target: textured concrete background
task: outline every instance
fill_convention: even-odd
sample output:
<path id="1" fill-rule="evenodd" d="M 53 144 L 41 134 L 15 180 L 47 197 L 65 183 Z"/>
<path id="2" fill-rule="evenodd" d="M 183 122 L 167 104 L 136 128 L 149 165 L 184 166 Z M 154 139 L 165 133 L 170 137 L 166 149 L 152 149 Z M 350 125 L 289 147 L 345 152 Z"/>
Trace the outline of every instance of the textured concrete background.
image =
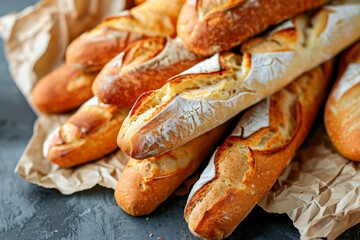
<path id="1" fill-rule="evenodd" d="M 16 163 L 32 134 L 32 127 L 36 117 L 12 81 L 8 71 L 2 47 L 0 53 L 0 174 L 1 178 L 0 191 L 0 239 L 137 239 L 156 239 L 160 237 L 164 239 L 196 239 L 188 230 L 183 218 L 182 212 L 186 202 L 186 197 L 180 197 L 172 196 L 148 217 L 134 218 L 127 215 L 119 209 L 113 197 L 113 191 L 105 188 L 99 187 L 69 196 L 63 196 L 58 191 L 44 189 L 26 182 L 13 173 Z M 299 234 L 286 215 L 267 214 L 257 206 L 252 212 L 240 225 L 229 239 L 299 239 Z M 35 3 L 35 0 L 0 0 L 0 16 L 13 11 L 18 11 L 31 4 Z M 341 239 L 360 239 L 360 224 L 341 235 Z"/>

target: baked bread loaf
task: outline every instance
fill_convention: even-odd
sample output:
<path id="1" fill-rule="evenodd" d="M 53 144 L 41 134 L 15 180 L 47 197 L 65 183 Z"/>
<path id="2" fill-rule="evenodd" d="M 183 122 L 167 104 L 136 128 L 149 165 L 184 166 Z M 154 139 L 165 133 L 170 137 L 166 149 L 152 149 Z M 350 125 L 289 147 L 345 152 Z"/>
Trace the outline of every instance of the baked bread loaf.
<path id="1" fill-rule="evenodd" d="M 91 31 L 82 35 L 76 39 L 68 46 L 66 54 L 66 60 L 68 64 L 72 64 L 79 68 L 93 69 L 100 70 L 105 64 L 119 53 L 124 50 L 126 46 L 138 40 L 149 37 L 160 36 L 176 36 L 176 23 L 178 15 L 185 0 L 149 0 L 127 11 L 121 11 L 118 15 L 107 18 Z"/>
<path id="2" fill-rule="evenodd" d="M 338 79 L 333 88 L 328 98 L 324 115 L 326 130 L 332 142 L 336 148 L 342 155 L 351 160 L 360 161 L 360 146 L 359 142 L 360 136 L 360 42 L 358 42 L 353 46 L 343 55 L 339 71 Z"/>
<path id="3" fill-rule="evenodd" d="M 243 54 L 239 55 L 227 52 L 215 55 L 173 78 L 160 89 L 145 94 L 138 99 L 129 115 L 125 120 L 119 133 L 118 144 L 125 153 L 134 158 L 141 159 L 157 155 L 175 148 L 227 121 L 241 111 L 267 97 L 284 87 L 301 74 L 315 67 L 334 56 L 360 37 L 360 2 L 353 2 L 326 6 L 314 13 L 303 14 L 283 24 L 263 38 L 252 39 L 243 45 Z"/>
<path id="4" fill-rule="evenodd" d="M 112 151 L 117 148 L 115 133 L 117 134 L 119 130 L 126 111 L 121 108 L 129 108 L 143 92 L 152 89 L 162 86 L 169 77 L 176 74 L 200 61 L 202 58 L 192 53 L 182 44 L 180 39 L 173 39 L 167 38 L 155 37 L 142 40 L 130 46 L 127 50 L 111 61 L 99 75 L 93 85 L 95 94 L 99 96 L 100 106 L 95 106 L 83 108 L 73 115 L 69 120 L 57 133 L 51 136 L 49 141 L 56 145 L 45 146 L 46 152 L 46 157 L 51 161 L 63 167 L 69 167 L 98 158 Z M 98 131 L 93 131 L 81 133 L 83 127 L 86 131 L 86 126 L 95 127 Z M 41 86 L 54 89 L 57 85 L 52 82 L 50 83 L 54 85 Z M 63 96 L 70 101 L 72 99 L 68 96 Z M 59 80 L 60 81 L 66 81 L 65 77 Z M 101 144 L 96 142 L 101 140 Z"/>
<path id="5" fill-rule="evenodd" d="M 59 128 L 55 129 L 48 137 L 44 143 L 43 148 L 43 155 L 50 161 L 64 168 L 68 168 L 94 160 L 107 154 L 117 149 L 116 138 L 121 125 L 129 110 L 130 109 L 120 108 L 111 105 L 101 104 L 96 97 L 94 97 L 88 101 Z"/>
<path id="6" fill-rule="evenodd" d="M 114 104 L 121 107 L 128 107 L 133 105 L 136 100 L 133 96 L 139 97 L 143 92 L 159 88 L 166 83 L 169 78 L 183 71 L 204 59 L 194 54 L 187 49 L 180 39 L 174 39 L 163 37 L 152 37 L 134 43 L 108 63 L 102 70 L 97 77 L 92 87 L 94 94 L 99 98 L 101 102 L 109 104 Z"/>
<path id="7" fill-rule="evenodd" d="M 330 72 L 331 64 L 323 68 L 319 67 L 304 74 L 285 88 L 249 109 L 243 114 L 233 132 L 215 152 L 208 165 L 192 189 L 184 212 L 185 218 L 192 233 L 203 239 L 222 239 L 230 235 L 235 228 L 270 189 L 302 143 L 306 137 L 317 114 L 325 95 Z"/>
<path id="8" fill-rule="evenodd" d="M 302 12 L 320 6 L 330 0 L 294 0 L 290 1 L 286 0 L 238 0 L 234 1 L 226 0 L 219 1 L 209 0 L 194 0 L 186 2 L 179 16 L 177 28 L 178 35 L 182 39 L 189 49 L 198 54 L 210 56 L 215 53 L 229 50 L 250 37 L 255 35 L 263 31 L 270 26 L 296 15 Z"/>
<path id="9" fill-rule="evenodd" d="M 194 172 L 205 158 L 212 152 L 214 147 L 222 136 L 227 128 L 228 124 L 226 123 L 176 149 L 158 156 L 142 160 L 130 159 L 123 172 L 119 180 L 115 189 L 115 197 L 118 204 L 124 211 L 133 216 L 140 216 L 149 214 L 161 203 L 165 200 L 180 186 L 182 182 Z"/>
<path id="10" fill-rule="evenodd" d="M 33 90 L 32 97 L 32 101 L 35 108 L 44 113 L 55 113 L 68 111 L 80 106 L 80 105 L 93 96 L 91 89 L 92 84 L 98 72 L 102 69 L 104 65 L 129 45 L 137 40 L 149 37 L 175 35 L 175 27 L 177 16 L 183 4 L 184 0 L 150 0 L 145 3 L 133 8 L 129 11 L 123 11 L 116 16 L 110 17 L 106 19 L 90 32 L 82 35 L 76 39 L 68 46 L 66 54 L 67 65 L 64 65 L 50 73 L 38 82 Z M 131 62 L 136 64 L 135 60 L 140 61 L 144 61 L 140 55 L 150 52 L 141 52 L 144 48 L 138 47 L 137 57 Z M 131 97 L 128 97 L 121 106 L 130 106 Z M 140 87 L 134 95 L 137 96 L 143 91 Z M 186 68 L 190 66 L 180 64 L 178 65 Z M 125 77 L 131 76 L 134 80 L 134 74 L 129 74 Z M 181 67 L 177 68 L 179 72 L 183 70 Z M 159 85 L 154 84 L 157 88 L 164 84 Z M 107 100 L 111 97 L 107 96 Z M 128 61 L 131 61 L 129 56 Z"/>
<path id="11" fill-rule="evenodd" d="M 64 64 L 39 80 L 33 89 L 30 96 L 32 104 L 37 110 L 43 113 L 57 113 L 69 111 L 81 105 L 93 96 L 91 87 L 98 72 L 90 72 L 74 68 L 74 67 Z"/>

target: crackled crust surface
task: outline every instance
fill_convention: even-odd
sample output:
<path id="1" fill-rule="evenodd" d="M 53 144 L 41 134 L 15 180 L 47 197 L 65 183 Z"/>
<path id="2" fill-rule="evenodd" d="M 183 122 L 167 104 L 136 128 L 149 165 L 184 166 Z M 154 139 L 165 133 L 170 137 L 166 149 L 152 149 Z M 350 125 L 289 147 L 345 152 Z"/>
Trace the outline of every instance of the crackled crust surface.
<path id="1" fill-rule="evenodd" d="M 110 60 L 123 50 L 130 44 L 143 38 L 158 36 L 174 36 L 177 17 L 185 0 L 176 0 L 172 1 L 164 0 L 149 0 L 129 10 L 122 11 L 118 14 L 114 16 L 106 18 L 105 20 L 92 30 L 82 35 L 76 39 L 68 46 L 66 54 L 66 62 L 72 64 L 79 68 L 95 69 L 99 70 Z"/>
<path id="2" fill-rule="evenodd" d="M 146 93 L 136 102 L 130 114 L 126 119 L 119 133 L 118 144 L 125 153 L 135 158 L 144 158 L 157 155 L 181 145 L 226 121 L 241 111 L 274 93 L 288 84 L 301 74 L 328 60 L 360 37 L 360 29 L 358 23 L 360 19 L 360 3 L 355 3 L 348 4 L 328 5 L 314 13 L 301 15 L 283 24 L 263 38 L 258 38 L 247 41 L 243 46 L 243 54 L 239 55 L 227 52 L 218 54 L 194 66 L 192 70 L 187 70 L 188 74 L 182 74 L 170 79 L 168 83 L 158 90 Z"/>
<path id="3" fill-rule="evenodd" d="M 129 214 L 135 216 L 140 216 L 150 214 L 156 207 L 170 196 L 180 185 L 180 184 L 196 170 L 204 159 L 210 154 L 212 150 L 224 133 L 228 126 L 226 123 L 178 148 L 158 156 L 142 160 L 131 159 L 123 171 L 115 189 L 115 197 L 118 204 L 121 208 Z"/>
<path id="4" fill-rule="evenodd" d="M 246 137 L 243 135 L 244 131 L 239 134 L 231 134 L 214 154 L 212 159 L 202 175 L 191 191 L 185 211 L 185 217 L 190 229 L 196 236 L 207 239 L 222 239 L 229 235 L 271 187 L 304 140 L 310 128 L 324 97 L 330 73 L 328 64 L 324 69 L 319 67 L 301 76 L 295 81 L 269 98 L 269 113 L 268 117 L 269 123 Z M 243 126 L 249 126 L 249 120 L 254 124 L 263 118 L 262 113 L 258 111 L 258 115 L 242 119 Z M 247 112 L 251 111 L 255 107 L 250 108 Z"/>
<path id="5" fill-rule="evenodd" d="M 326 128 L 330 138 L 337 149 L 343 156 L 352 160 L 360 161 L 360 150 L 358 142 L 360 138 L 360 76 L 360 42 L 357 42 L 345 53 L 341 61 L 338 79 L 335 84 L 328 98 L 324 116 Z"/>
<path id="6" fill-rule="evenodd" d="M 117 134 L 124 119 L 128 113 L 129 109 L 119 108 L 115 106 L 102 104 L 98 103 L 98 100 L 94 98 L 90 100 L 66 121 L 67 122 L 50 134 L 44 143 L 43 150 L 45 157 L 50 161 L 64 168 L 68 168 L 94 160 L 111 152 L 117 149 L 116 138 Z"/>
<path id="7" fill-rule="evenodd" d="M 302 12 L 320 6 L 330 0 L 293 0 L 291 1 L 283 0 L 193 0 L 186 2 L 179 16 L 177 32 L 189 49 L 198 54 L 208 56 L 218 52 L 229 50 L 250 37 L 255 35 L 263 31 L 270 26 L 296 15 Z"/>
<path id="8" fill-rule="evenodd" d="M 105 66 L 97 77 L 92 87 L 94 93 L 103 103 L 114 104 L 120 107 L 130 107 L 143 92 L 159 88 L 166 83 L 167 79 L 179 73 L 192 66 L 204 58 L 196 55 L 188 50 L 183 44 L 179 38 L 175 39 L 159 37 L 154 37 L 138 41 L 131 45 L 124 51 L 109 62 Z"/>

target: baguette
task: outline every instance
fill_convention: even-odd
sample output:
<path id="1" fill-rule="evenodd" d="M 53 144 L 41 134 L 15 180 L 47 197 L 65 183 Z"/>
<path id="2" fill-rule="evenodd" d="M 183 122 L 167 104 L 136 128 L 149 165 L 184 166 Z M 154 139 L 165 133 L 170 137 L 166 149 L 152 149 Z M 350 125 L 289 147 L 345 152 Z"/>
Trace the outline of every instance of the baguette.
<path id="1" fill-rule="evenodd" d="M 124 211 L 133 216 L 140 216 L 150 214 L 156 207 L 170 196 L 181 184 L 189 176 L 198 168 L 201 163 L 211 152 L 227 128 L 228 124 L 223 124 L 217 128 L 199 137 L 176 149 L 158 156 L 142 160 L 130 159 L 123 172 L 119 180 L 115 189 L 115 197 L 118 204 Z"/>
<path id="2" fill-rule="evenodd" d="M 241 111 L 267 97 L 284 87 L 301 74 L 315 67 L 334 56 L 360 37 L 360 2 L 327 5 L 314 13 L 303 14 L 281 25 L 266 37 L 250 40 L 243 45 L 243 56 L 227 52 L 215 55 L 177 76 L 170 79 L 168 83 L 158 90 L 146 93 L 138 99 L 130 113 L 124 122 L 118 136 L 118 144 L 125 153 L 134 158 L 139 159 L 155 156 L 175 148 L 223 123 Z"/>
<path id="3" fill-rule="evenodd" d="M 59 131 L 51 136 L 49 141 L 55 143 L 59 142 L 62 144 L 51 146 L 46 145 L 46 157 L 51 161 L 63 167 L 69 167 L 90 161 L 100 157 L 112 151 L 117 148 L 116 141 L 113 134 L 118 132 L 124 116 L 122 114 L 126 112 L 118 108 L 130 108 L 131 104 L 135 102 L 136 98 L 145 91 L 163 85 L 168 76 L 178 73 L 186 67 L 194 64 L 202 59 L 187 50 L 178 38 L 177 40 L 162 38 L 149 38 L 129 46 L 128 50 L 124 52 L 123 63 L 120 75 L 116 73 L 119 64 L 117 58 L 110 62 L 94 83 L 94 91 L 100 98 L 101 105 L 81 109 L 70 118 L 60 131 L 65 139 L 68 135 L 71 139 L 58 141 Z M 83 135 L 80 139 L 76 134 L 81 127 L 95 124 L 102 123 L 107 115 L 112 118 L 104 123 L 105 127 L 101 128 L 96 134 Z M 74 146 L 76 146 L 77 151 L 71 150 Z M 105 95 L 100 95 L 105 91 L 109 92 Z M 74 125 L 78 127 L 75 128 L 69 125 Z M 120 115 L 115 111 L 121 111 Z M 97 143 L 101 139 L 101 144 Z"/>
<path id="4" fill-rule="evenodd" d="M 225 1 L 203 0 L 195 0 L 186 2 L 179 16 L 177 28 L 177 34 L 184 42 L 190 50 L 200 55 L 210 56 L 217 52 L 227 51 L 238 45 L 245 40 L 263 31 L 270 26 L 296 15 L 302 12 L 319 6 L 330 1 L 328 0 L 249 0 Z"/>
<path id="5" fill-rule="evenodd" d="M 123 11 L 119 15 L 108 18 L 90 32 L 82 35 L 76 39 L 68 46 L 66 54 L 67 65 L 64 65 L 50 73 L 38 82 L 35 87 L 32 94 L 32 101 L 35 108 L 44 113 L 56 113 L 69 111 L 79 106 L 93 96 L 91 88 L 93 82 L 97 74 L 105 64 L 124 49 L 129 44 L 138 40 L 152 36 L 163 36 L 174 35 L 176 19 L 184 0 L 152 0 L 138 6 L 128 11 Z M 122 104 L 121 107 L 130 106 L 129 100 L 135 101 L 131 97 L 127 99 L 126 104 Z M 142 92 L 142 88 L 133 96 L 137 96 Z"/>
<path id="6" fill-rule="evenodd" d="M 94 93 L 103 103 L 112 104 L 122 107 L 131 107 L 137 99 L 133 96 L 139 97 L 143 92 L 159 88 L 172 76 L 176 75 L 204 59 L 192 53 L 184 46 L 180 39 L 174 39 L 162 37 L 154 37 L 138 41 L 129 46 L 128 48 L 113 59 L 104 67 L 97 77 L 92 87 Z"/>
<path id="7" fill-rule="evenodd" d="M 354 46 L 349 49 L 344 55 L 341 62 L 338 79 L 333 88 L 327 101 L 324 117 L 326 129 L 329 136 L 336 149 L 346 158 L 356 161 L 360 161 L 360 149 L 359 145 L 360 133 L 360 107 L 360 42 L 357 42 Z"/>
<path id="8" fill-rule="evenodd" d="M 66 53 L 66 62 L 80 68 L 93 69 L 100 70 L 105 64 L 119 53 L 124 50 L 126 46 L 138 40 L 149 37 L 160 36 L 175 36 L 176 33 L 175 28 L 178 14 L 185 0 L 149 0 L 127 11 L 121 11 L 118 15 L 107 18 L 91 31 L 82 35 L 73 41 L 68 47 Z"/>
<path id="9" fill-rule="evenodd" d="M 216 151 L 200 178 L 195 184 L 190 193 L 184 213 L 185 218 L 192 233 L 201 238 L 208 239 L 222 239 L 228 236 L 270 189 L 302 143 L 306 137 L 317 114 L 326 92 L 326 87 L 330 76 L 331 64 L 323 68 L 319 67 L 304 74 L 285 88 L 246 111 L 232 133 Z"/>
<path id="10" fill-rule="evenodd" d="M 64 64 L 39 80 L 32 91 L 30 98 L 33 106 L 39 111 L 43 113 L 57 113 L 69 111 L 79 106 L 89 99 L 93 96 L 91 86 L 98 72 L 89 72 L 77 69 L 65 64 Z"/>
<path id="11" fill-rule="evenodd" d="M 118 132 L 123 121 L 130 109 L 116 107 L 111 105 L 100 104 L 95 96 L 87 102 L 59 128 L 55 129 L 48 137 L 44 143 L 43 148 L 43 155 L 50 161 L 64 168 L 68 168 L 94 160 L 107 154 L 117 149 L 116 138 Z"/>

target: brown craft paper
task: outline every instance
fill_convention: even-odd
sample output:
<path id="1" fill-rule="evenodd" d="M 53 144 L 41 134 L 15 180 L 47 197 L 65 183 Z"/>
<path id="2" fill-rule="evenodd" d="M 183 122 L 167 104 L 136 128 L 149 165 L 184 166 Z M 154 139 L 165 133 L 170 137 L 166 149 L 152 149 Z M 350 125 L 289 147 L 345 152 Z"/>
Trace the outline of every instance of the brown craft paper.
<path id="1" fill-rule="evenodd" d="M 22 177 L 28 181 L 46 188 L 53 188 L 57 189 L 64 194 L 69 194 L 91 188 L 98 184 L 105 187 L 114 189 L 124 167 L 129 158 L 120 151 L 120 150 L 110 155 L 99 160 L 70 169 L 65 169 L 61 168 L 56 165 L 51 163 L 44 158 L 42 152 L 42 145 L 48 134 L 55 128 L 61 125 L 67 118 L 67 116 L 40 116 L 36 122 L 34 128 L 34 133 L 28 145 L 20 159 L 15 171 Z"/>
<path id="2" fill-rule="evenodd" d="M 72 40 L 83 32 L 93 27 L 107 15 L 111 15 L 126 7 L 126 0 L 42 0 L 37 5 L 29 7 L 18 14 L 10 14 L 0 19 L 0 33 L 5 43 L 6 56 L 8 60 L 10 72 L 15 82 L 23 94 L 28 98 L 34 84 L 43 76 L 58 66 L 63 63 L 66 47 Z"/>
<path id="3" fill-rule="evenodd" d="M 120 10 L 125 8 L 128 2 L 124 0 L 44 0 L 32 6 L 17 14 L 11 14 L 0 18 L 0 33 L 4 40 L 6 54 L 11 74 L 15 82 L 30 104 L 29 95 L 37 80 L 62 63 L 67 45 L 76 37 L 85 31 L 92 28 L 106 16 L 114 14 Z M 128 158 L 119 151 L 100 160 L 71 169 L 62 169 L 46 160 L 42 155 L 42 146 L 47 134 L 53 129 L 65 121 L 68 115 L 61 115 L 47 116 L 43 115 L 35 123 L 33 135 L 26 149 L 22 155 L 15 170 L 25 180 L 46 188 L 54 188 L 65 194 L 71 194 L 75 192 L 91 188 L 97 184 L 110 188 L 114 188 L 122 170 L 126 163 Z"/>
<path id="4" fill-rule="evenodd" d="M 287 213 L 299 230 L 303 239 L 319 237 L 326 237 L 333 239 L 344 231 L 360 221 L 360 203 L 359 196 L 360 170 L 358 164 L 342 158 L 331 145 L 323 130 L 317 132 L 286 169 L 270 193 L 259 203 L 267 212 L 282 213 Z M 45 74 L 61 64 L 66 47 L 71 40 L 83 31 L 93 26 L 104 16 L 125 7 L 125 0 L 63 0 L 59 1 L 51 0 L 44 0 L 37 5 L 18 14 L 9 15 L 0 19 L 0 32 L 5 41 L 6 52 L 11 73 L 16 83 L 27 99 L 30 92 L 36 81 Z M 40 116 L 34 127 L 34 133 L 15 170 L 22 177 L 28 181 L 47 188 L 54 188 L 65 194 L 69 194 L 90 188 L 97 184 L 110 188 L 114 187 L 128 158 L 120 151 L 94 162 L 71 169 L 62 169 L 44 159 L 42 155 L 42 146 L 47 134 L 66 120 L 67 115 L 56 115 L 52 116 Z M 184 189 L 177 190 L 180 195 L 188 190 Z"/>
<path id="5" fill-rule="evenodd" d="M 66 195 L 91 188 L 98 184 L 105 187 L 114 189 L 123 169 L 130 158 L 119 150 L 105 157 L 93 162 L 69 169 L 63 169 L 45 159 L 42 153 L 42 149 L 43 143 L 48 135 L 56 128 L 61 126 L 65 122 L 69 115 L 54 115 L 52 116 L 40 116 L 35 123 L 34 128 L 34 133 L 27 147 L 21 157 L 15 170 L 21 177 L 30 182 L 46 188 L 53 188 L 58 189 L 61 193 Z M 193 184 L 198 178 L 200 174 L 196 174 L 188 179 L 176 190 L 175 195 L 186 195 Z"/>
<path id="6" fill-rule="evenodd" d="M 322 127 L 314 135 L 306 145 L 302 148 L 284 171 L 272 189 L 262 200 L 259 204 L 265 211 L 275 213 L 285 213 L 292 219 L 295 226 L 300 232 L 302 239 L 318 238 L 325 237 L 330 240 L 334 239 L 346 230 L 360 222 L 360 164 L 344 158 L 335 150 Z"/>

